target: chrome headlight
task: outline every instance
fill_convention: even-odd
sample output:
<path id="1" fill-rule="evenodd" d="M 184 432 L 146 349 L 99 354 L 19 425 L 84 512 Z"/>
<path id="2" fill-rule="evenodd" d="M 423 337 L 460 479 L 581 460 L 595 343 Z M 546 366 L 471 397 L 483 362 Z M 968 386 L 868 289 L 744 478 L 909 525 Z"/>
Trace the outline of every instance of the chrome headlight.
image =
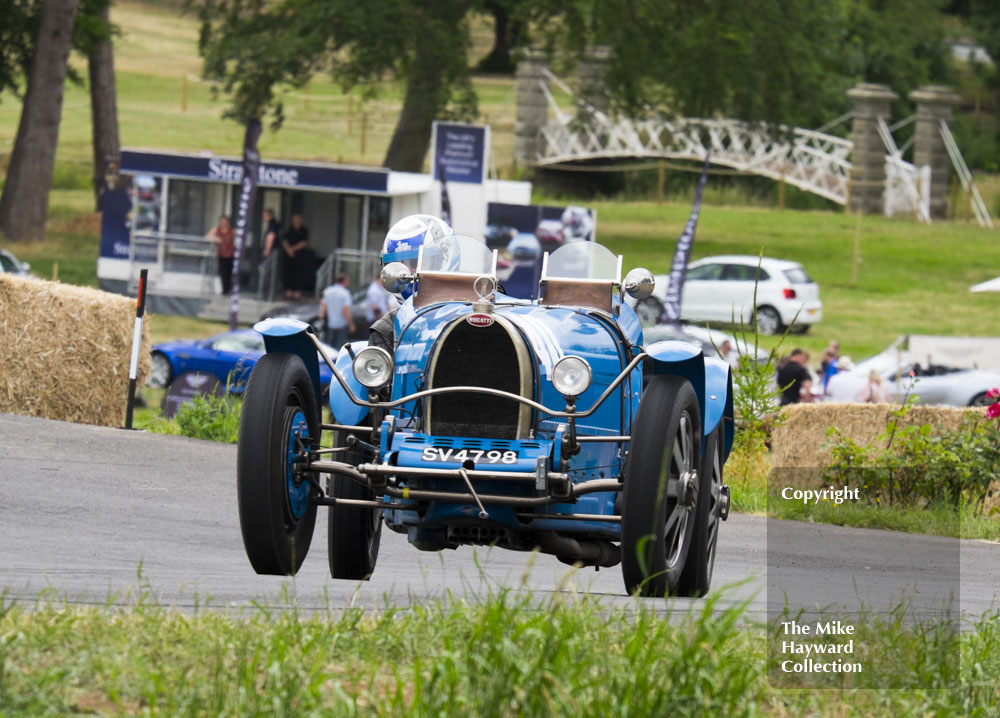
<path id="1" fill-rule="evenodd" d="M 588 363 L 580 357 L 571 355 L 562 358 L 553 367 L 551 380 L 556 389 L 567 398 L 574 398 L 583 393 L 590 385 L 592 377 L 592 372 Z"/>
<path id="2" fill-rule="evenodd" d="M 353 362 L 353 372 L 356 379 L 364 386 L 369 389 L 376 390 L 386 385 L 391 380 L 393 369 L 393 361 L 387 351 L 378 347 L 366 347 L 357 354 Z"/>

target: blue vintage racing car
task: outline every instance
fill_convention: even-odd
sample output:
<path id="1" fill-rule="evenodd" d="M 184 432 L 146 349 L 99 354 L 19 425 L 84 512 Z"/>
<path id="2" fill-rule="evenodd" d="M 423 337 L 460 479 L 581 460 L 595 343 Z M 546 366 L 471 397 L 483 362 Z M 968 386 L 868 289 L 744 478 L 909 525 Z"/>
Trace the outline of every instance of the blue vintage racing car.
<path id="1" fill-rule="evenodd" d="M 405 534 L 416 549 L 434 551 L 470 544 L 546 552 L 569 564 L 604 567 L 621 564 L 626 591 L 643 595 L 703 596 L 710 586 L 720 524 L 729 513 L 729 493 L 722 472 L 734 438 L 730 366 L 686 342 L 666 341 L 645 345 L 641 324 L 620 293 L 641 299 L 653 291 L 653 275 L 638 268 L 622 279 L 622 259 L 593 241 L 570 243 L 545 256 L 536 301 L 507 297 L 496 279 L 497 256 L 479 240 L 452 235 L 435 247 L 421 247 L 414 272 L 398 262 L 386 265 L 381 278 L 388 291 L 413 290 L 396 313 L 388 346 L 356 341 L 330 357 L 307 324 L 290 319 L 270 319 L 256 324 L 268 350 L 253 369 L 244 400 L 238 450 L 238 501 L 243 540 L 251 564 L 259 574 L 294 575 L 307 555 L 319 506 L 329 506 L 328 536 L 330 575 L 340 579 L 366 579 L 375 569 L 382 527 Z M 322 422 L 318 361 L 322 360 L 334 371 L 329 398 L 334 422 Z"/>

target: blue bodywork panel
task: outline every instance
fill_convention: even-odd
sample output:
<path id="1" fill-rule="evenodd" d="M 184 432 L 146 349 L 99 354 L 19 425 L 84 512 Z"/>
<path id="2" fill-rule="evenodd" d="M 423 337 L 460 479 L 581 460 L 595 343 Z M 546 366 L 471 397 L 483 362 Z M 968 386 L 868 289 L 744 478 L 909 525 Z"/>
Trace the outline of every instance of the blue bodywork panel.
<path id="1" fill-rule="evenodd" d="M 730 367 L 725 361 L 703 356 L 701 349 L 686 342 L 669 340 L 654 343 L 644 349 L 653 358 L 653 374 L 666 374 L 684 377 L 692 384 L 698 397 L 703 426 L 703 443 L 722 420 L 726 422 L 724 429 L 724 458 L 728 456 L 734 436 Z"/>
<path id="2" fill-rule="evenodd" d="M 312 332 L 310 325 L 298 320 L 287 318 L 269 318 L 255 324 L 254 329 L 263 335 L 266 351 L 270 353 L 286 352 L 298 355 L 304 363 L 316 393 L 317 407 L 322 405 L 319 363 L 316 347 L 310 339 L 306 336 L 306 332 Z"/>

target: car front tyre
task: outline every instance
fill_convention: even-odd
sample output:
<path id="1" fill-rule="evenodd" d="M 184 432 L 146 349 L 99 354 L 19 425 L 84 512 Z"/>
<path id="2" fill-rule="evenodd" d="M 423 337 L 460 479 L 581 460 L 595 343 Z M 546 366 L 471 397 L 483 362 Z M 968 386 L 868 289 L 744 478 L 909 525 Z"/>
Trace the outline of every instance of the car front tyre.
<path id="1" fill-rule="evenodd" d="M 314 388 L 301 358 L 294 354 L 276 353 L 262 356 L 251 373 L 243 401 L 237 451 L 237 496 L 241 530 L 245 549 L 252 566 L 258 574 L 293 575 L 298 571 L 308 551 L 315 525 L 316 505 L 311 499 L 316 492 L 308 477 L 296 470 L 295 465 L 299 453 L 319 443 L 320 429 L 319 415 Z"/>
<path id="2" fill-rule="evenodd" d="M 663 596 L 677 593 L 689 551 L 695 523 L 692 510 L 697 501 L 696 475 L 700 464 L 701 422 L 698 399 L 689 381 L 677 376 L 653 376 L 642 397 L 633 426 L 625 477 L 622 506 L 622 568 L 626 591 L 646 596 Z"/>
<path id="3" fill-rule="evenodd" d="M 781 318 L 777 310 L 769 306 L 762 306 L 756 310 L 756 319 L 758 331 L 762 334 L 767 335 L 774 335 L 779 333 L 782 327 Z"/>

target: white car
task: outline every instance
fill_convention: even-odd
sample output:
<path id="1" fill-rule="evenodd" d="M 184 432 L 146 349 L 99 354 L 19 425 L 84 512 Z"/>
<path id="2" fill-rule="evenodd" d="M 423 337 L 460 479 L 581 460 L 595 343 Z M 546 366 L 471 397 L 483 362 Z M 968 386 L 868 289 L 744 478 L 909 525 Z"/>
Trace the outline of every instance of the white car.
<path id="1" fill-rule="evenodd" d="M 750 255 L 727 255 L 704 258 L 689 264 L 682 294 L 681 319 L 687 321 L 731 323 L 734 317 L 744 323 L 751 321 L 753 314 L 755 281 L 760 262 L 756 301 L 758 329 L 764 334 L 775 334 L 791 324 L 794 331 L 803 332 L 822 318 L 822 304 L 819 298 L 819 288 L 799 263 Z M 629 299 L 644 326 L 655 324 L 661 316 L 669 282 L 669 275 L 658 275 L 653 295 L 637 303 Z"/>

